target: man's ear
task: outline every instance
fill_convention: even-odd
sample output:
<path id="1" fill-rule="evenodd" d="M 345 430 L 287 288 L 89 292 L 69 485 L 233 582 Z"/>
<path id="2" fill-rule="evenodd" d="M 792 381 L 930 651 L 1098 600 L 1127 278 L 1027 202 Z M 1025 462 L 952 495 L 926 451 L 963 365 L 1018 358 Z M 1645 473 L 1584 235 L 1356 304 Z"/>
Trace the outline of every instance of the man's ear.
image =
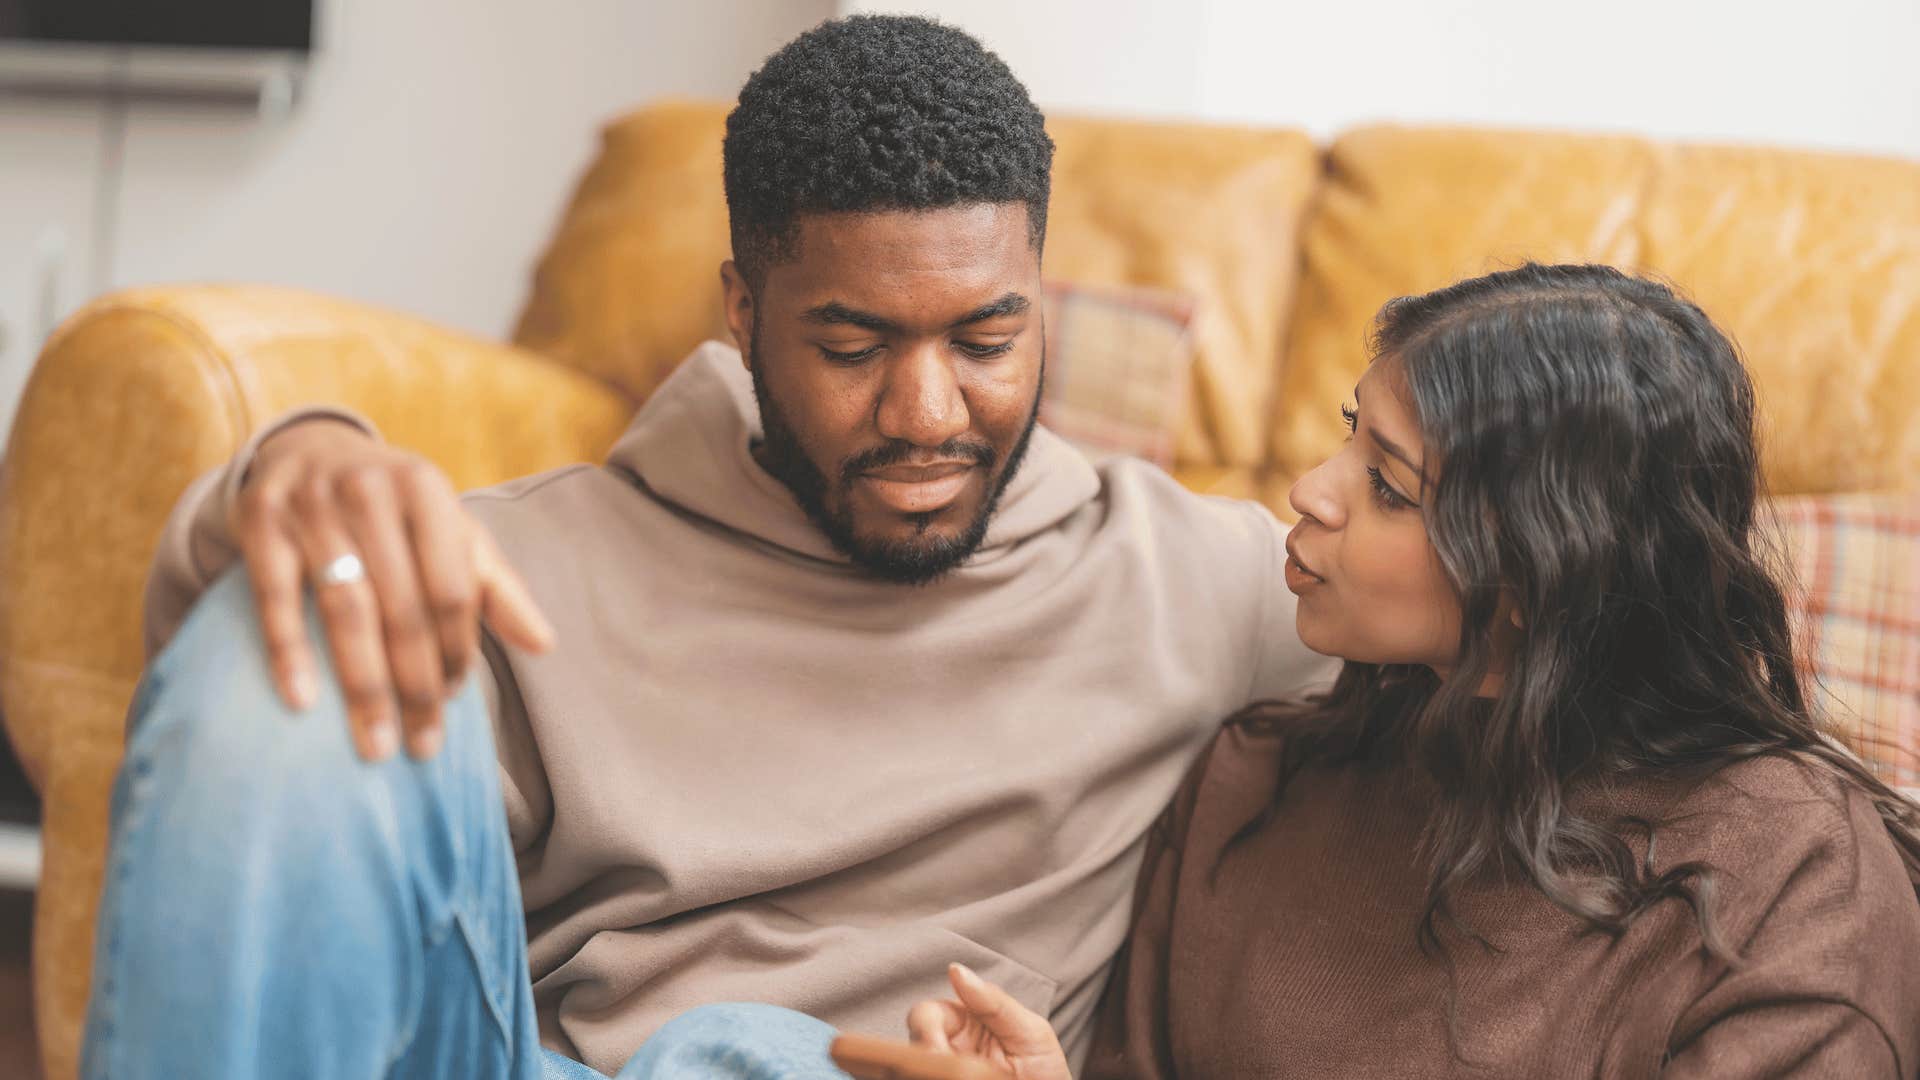
<path id="1" fill-rule="evenodd" d="M 750 351 L 753 338 L 753 321 L 756 316 L 753 294 L 734 260 L 728 259 L 721 264 L 720 271 L 725 319 L 745 363 L 750 367 L 752 362 Z"/>

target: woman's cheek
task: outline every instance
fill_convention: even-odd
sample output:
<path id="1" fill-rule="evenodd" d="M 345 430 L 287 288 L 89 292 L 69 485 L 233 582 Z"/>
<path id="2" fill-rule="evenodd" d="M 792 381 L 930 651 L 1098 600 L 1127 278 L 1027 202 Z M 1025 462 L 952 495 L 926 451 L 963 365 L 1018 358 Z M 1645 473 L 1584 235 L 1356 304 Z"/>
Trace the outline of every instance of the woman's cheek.
<path id="1" fill-rule="evenodd" d="M 1354 595 L 1345 598 L 1359 634 L 1369 640 L 1387 663 L 1443 663 L 1451 658 L 1457 638 L 1457 605 L 1423 528 L 1392 527 L 1372 530 L 1366 558 L 1354 580 Z M 1402 521 L 1381 524 L 1402 527 Z"/>

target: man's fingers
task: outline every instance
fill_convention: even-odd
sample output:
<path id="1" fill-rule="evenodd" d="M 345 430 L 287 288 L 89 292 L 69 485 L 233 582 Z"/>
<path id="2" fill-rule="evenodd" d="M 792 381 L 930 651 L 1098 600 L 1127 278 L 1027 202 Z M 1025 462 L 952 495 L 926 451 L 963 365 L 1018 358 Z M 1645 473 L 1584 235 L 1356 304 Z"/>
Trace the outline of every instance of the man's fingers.
<path id="1" fill-rule="evenodd" d="M 369 761 L 379 761 L 391 755 L 399 741 L 379 608 L 371 583 L 363 576 L 357 580 L 329 583 L 319 579 L 320 573 L 344 555 L 359 554 L 351 538 L 337 518 L 328 481 L 308 477 L 294 488 L 295 515 L 291 527 L 310 575 L 315 577 L 315 595 L 339 682 L 346 701 L 350 725 L 359 753 Z"/>
<path id="2" fill-rule="evenodd" d="M 345 472 L 336 481 L 345 529 L 360 551 L 377 604 L 388 669 L 401 712 L 401 725 L 406 747 L 415 758 L 426 758 L 439 749 L 444 737 L 442 713 L 444 667 L 435 626 L 416 575 L 416 561 L 393 480 L 384 468 L 372 467 Z"/>
<path id="3" fill-rule="evenodd" d="M 421 460 L 402 472 L 399 479 L 401 501 L 411 535 L 420 583 L 437 634 L 446 692 L 457 689 L 474 660 L 479 644 L 479 593 L 470 532 L 477 528 L 464 513 L 447 478 L 431 465 Z"/>
<path id="4" fill-rule="evenodd" d="M 544 653 L 553 647 L 554 631 L 535 603 L 519 575 L 512 569 L 484 529 L 477 526 L 473 529 L 474 561 L 481 588 L 481 614 L 487 625 L 506 643 L 527 652 Z"/>
<path id="5" fill-rule="evenodd" d="M 356 582 L 317 585 L 316 598 L 328 636 L 328 645 L 345 701 L 357 748 L 364 759 L 378 762 L 392 755 L 399 745 L 399 731 L 394 709 L 383 635 L 379 626 L 378 603 L 369 584 L 364 579 Z M 329 549 L 345 553 L 345 547 Z"/>
<path id="6" fill-rule="evenodd" d="M 916 1004 L 909 1012 L 907 1023 L 910 1041 L 923 1048 L 950 1053 L 954 1052 L 950 1036 L 965 1024 L 966 1010 L 959 1001 L 927 1000 Z"/>
<path id="7" fill-rule="evenodd" d="M 267 652 L 267 661 L 277 689 L 284 701 L 298 712 L 313 707 L 319 693 L 316 668 L 303 617 L 303 565 L 300 550 L 294 542 L 271 525 L 248 523 L 239 538 Z"/>
<path id="8" fill-rule="evenodd" d="M 264 443 L 233 512 L 279 691 L 296 708 L 307 708 L 318 695 L 317 667 L 303 617 L 303 583 L 310 578 L 359 752 L 376 761 L 398 748 L 403 720 L 407 746 L 418 757 L 432 753 L 444 738 L 441 710 L 451 687 L 461 682 L 478 654 L 482 618 L 506 645 L 541 653 L 552 647 L 555 632 L 486 532 L 465 513 L 445 476 L 420 458 L 379 447 L 355 432 L 351 446 L 320 426 L 299 426 Z M 324 581 L 322 572 L 352 555 L 364 572 L 355 580 Z"/>

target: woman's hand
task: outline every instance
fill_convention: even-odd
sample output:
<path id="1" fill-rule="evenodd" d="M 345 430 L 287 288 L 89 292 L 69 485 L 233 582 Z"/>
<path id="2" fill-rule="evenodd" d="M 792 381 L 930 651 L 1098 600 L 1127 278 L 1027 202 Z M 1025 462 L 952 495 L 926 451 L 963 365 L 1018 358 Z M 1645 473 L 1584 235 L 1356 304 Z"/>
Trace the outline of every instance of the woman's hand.
<path id="1" fill-rule="evenodd" d="M 962 964 L 952 964 L 947 971 L 957 999 L 929 1000 L 912 1007 L 907 1021 L 912 1043 L 931 1050 L 985 1058 L 1012 1073 L 1016 1080 L 1071 1080 L 1068 1064 L 1057 1037 L 1047 1020 L 1023 1006 L 1002 988 L 987 982 Z"/>

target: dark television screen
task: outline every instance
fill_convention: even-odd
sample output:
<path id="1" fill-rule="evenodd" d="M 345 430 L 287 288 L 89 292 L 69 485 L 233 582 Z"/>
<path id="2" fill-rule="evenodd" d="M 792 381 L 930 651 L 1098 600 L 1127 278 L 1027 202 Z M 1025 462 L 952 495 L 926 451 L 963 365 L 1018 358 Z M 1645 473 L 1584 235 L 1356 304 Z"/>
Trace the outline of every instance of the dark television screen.
<path id="1" fill-rule="evenodd" d="M 0 41 L 187 46 L 310 51 L 312 43 L 313 0 L 0 0 Z"/>

